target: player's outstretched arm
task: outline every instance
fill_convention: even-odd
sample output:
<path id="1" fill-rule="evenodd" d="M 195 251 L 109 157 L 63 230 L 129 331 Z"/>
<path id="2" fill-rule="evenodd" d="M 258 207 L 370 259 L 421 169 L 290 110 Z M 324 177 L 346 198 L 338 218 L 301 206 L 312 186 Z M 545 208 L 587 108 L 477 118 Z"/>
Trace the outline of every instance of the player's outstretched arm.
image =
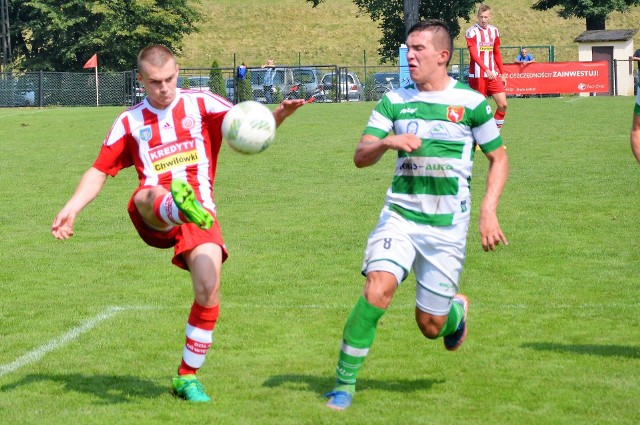
<path id="1" fill-rule="evenodd" d="M 74 234 L 73 225 L 79 212 L 97 196 L 106 182 L 107 175 L 93 167 L 85 172 L 74 194 L 56 216 L 52 224 L 51 229 L 52 235 L 56 238 L 62 240 L 70 238 Z"/>
<path id="2" fill-rule="evenodd" d="M 497 215 L 497 210 L 500 198 L 508 177 L 509 169 L 508 158 L 504 149 L 499 148 L 487 154 L 486 155 L 490 163 L 487 175 L 486 190 L 480 209 L 479 222 L 479 228 L 482 246 L 485 251 L 494 250 L 497 245 L 501 242 L 508 246 L 508 242 L 500 227 Z"/>
<path id="3" fill-rule="evenodd" d="M 273 114 L 276 122 L 276 126 L 280 126 L 285 119 L 293 114 L 295 111 L 306 103 L 304 99 L 284 99 L 273 112 Z"/>
<path id="4" fill-rule="evenodd" d="M 392 135 L 381 139 L 371 135 L 363 135 L 359 142 L 354 155 L 354 162 L 357 168 L 366 167 L 377 163 L 387 150 L 392 150 L 410 152 L 417 149 L 421 146 L 422 142 L 416 135 L 407 133 L 407 134 Z"/>
<path id="5" fill-rule="evenodd" d="M 633 116 L 633 123 L 630 135 L 630 138 L 632 151 L 639 164 L 640 162 L 640 116 L 634 113 Z"/>

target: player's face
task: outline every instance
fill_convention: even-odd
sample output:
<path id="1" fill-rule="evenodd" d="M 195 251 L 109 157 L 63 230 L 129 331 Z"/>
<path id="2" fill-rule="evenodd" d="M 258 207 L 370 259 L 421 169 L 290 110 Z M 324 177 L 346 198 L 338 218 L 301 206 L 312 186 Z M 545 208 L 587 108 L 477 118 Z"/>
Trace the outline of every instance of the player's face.
<path id="1" fill-rule="evenodd" d="M 176 97 L 177 79 L 179 71 L 177 66 L 174 60 L 170 60 L 161 66 L 155 66 L 147 62 L 141 62 L 141 68 L 138 74 L 138 81 L 143 84 L 146 92 L 148 102 L 154 107 L 160 109 L 164 109 L 170 105 Z"/>
<path id="2" fill-rule="evenodd" d="M 491 12 L 489 11 L 485 11 L 481 13 L 478 13 L 477 17 L 478 21 L 478 23 L 484 30 L 489 25 L 489 21 L 491 18 Z"/>
<path id="3" fill-rule="evenodd" d="M 407 39 L 407 61 L 411 78 L 419 87 L 432 81 L 438 70 L 439 64 L 444 60 L 446 63 L 448 52 L 437 49 L 433 42 L 433 31 L 418 31 L 410 34 Z"/>

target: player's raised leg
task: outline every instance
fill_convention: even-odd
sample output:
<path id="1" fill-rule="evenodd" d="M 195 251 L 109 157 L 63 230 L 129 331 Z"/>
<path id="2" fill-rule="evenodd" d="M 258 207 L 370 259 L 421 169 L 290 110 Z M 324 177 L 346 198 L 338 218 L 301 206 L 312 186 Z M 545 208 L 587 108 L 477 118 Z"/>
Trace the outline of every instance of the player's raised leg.
<path id="1" fill-rule="evenodd" d="M 210 228 L 214 221 L 213 217 L 200 203 L 197 199 L 193 190 L 190 184 L 184 181 L 176 179 L 171 182 L 171 194 L 176 206 L 189 222 L 193 223 L 205 230 Z"/>

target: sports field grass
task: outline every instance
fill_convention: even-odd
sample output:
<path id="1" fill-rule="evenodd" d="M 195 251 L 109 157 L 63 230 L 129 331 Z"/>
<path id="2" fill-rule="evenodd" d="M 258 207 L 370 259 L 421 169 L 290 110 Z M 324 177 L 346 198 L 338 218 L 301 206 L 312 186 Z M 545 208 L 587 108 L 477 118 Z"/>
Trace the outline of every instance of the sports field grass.
<path id="1" fill-rule="evenodd" d="M 639 422 L 640 322 L 638 292 L 640 261 L 640 168 L 630 153 L 628 136 L 634 99 L 626 97 L 511 99 L 504 132 L 512 171 L 498 214 L 510 244 L 492 253 L 482 252 L 477 232 L 477 209 L 483 191 L 487 160 L 477 158 L 473 186 L 475 203 L 462 288 L 471 300 L 468 341 L 456 353 L 445 352 L 441 341 L 426 341 L 413 321 L 414 289 L 413 275 L 403 285 L 379 327 L 378 336 L 360 374 L 359 389 L 352 408 L 343 413 L 326 409 L 322 395 L 331 388 L 343 324 L 363 285 L 359 270 L 366 238 L 376 221 L 392 171 L 392 154 L 373 167 L 357 170 L 352 163 L 353 150 L 373 103 L 308 104 L 284 124 L 274 145 L 258 156 L 243 156 L 223 147 L 216 185 L 219 218 L 231 256 L 223 267 L 222 306 L 213 346 L 199 376 L 214 400 L 209 405 L 190 405 L 170 395 L 170 380 L 181 358 L 185 323 L 192 297 L 188 274 L 170 265 L 171 252 L 151 249 L 138 239 L 124 209 L 136 182 L 132 169 L 110 180 L 100 196 L 78 218 L 73 239 L 59 242 L 49 234 L 50 223 L 96 156 L 100 143 L 120 108 L 19 109 L 0 110 L 1 230 L 4 251 L 0 261 L 0 423 L 33 424 L 469 424 L 635 424 Z"/>

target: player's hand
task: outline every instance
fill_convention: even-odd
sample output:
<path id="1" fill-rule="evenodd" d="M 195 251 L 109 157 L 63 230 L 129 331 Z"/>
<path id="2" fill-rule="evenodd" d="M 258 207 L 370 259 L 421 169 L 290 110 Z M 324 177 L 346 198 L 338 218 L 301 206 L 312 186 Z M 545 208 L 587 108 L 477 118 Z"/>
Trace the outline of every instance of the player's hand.
<path id="1" fill-rule="evenodd" d="M 305 99 L 284 99 L 280 104 L 280 105 L 273 110 L 273 114 L 276 121 L 276 125 L 279 126 L 285 119 L 293 114 L 298 108 L 302 107 L 306 103 Z"/>
<path id="2" fill-rule="evenodd" d="M 498 76 L 498 74 L 496 72 L 492 71 L 487 71 L 486 73 L 488 78 L 491 80 L 495 80 Z"/>
<path id="3" fill-rule="evenodd" d="M 482 247 L 485 252 L 492 251 L 502 242 L 505 246 L 509 244 L 499 225 L 496 214 L 484 213 L 481 212 L 479 222 L 479 227 Z"/>
<path id="4" fill-rule="evenodd" d="M 387 147 L 387 148 L 399 151 L 411 152 L 421 147 L 423 141 L 414 134 L 408 133 L 404 133 L 406 134 L 401 134 L 389 136 L 384 139 L 384 143 Z"/>
<path id="5" fill-rule="evenodd" d="M 64 209 L 62 209 L 55 218 L 52 224 L 51 228 L 51 232 L 54 237 L 60 240 L 70 239 L 69 238 L 74 235 L 73 226 L 77 214 L 71 212 Z"/>

